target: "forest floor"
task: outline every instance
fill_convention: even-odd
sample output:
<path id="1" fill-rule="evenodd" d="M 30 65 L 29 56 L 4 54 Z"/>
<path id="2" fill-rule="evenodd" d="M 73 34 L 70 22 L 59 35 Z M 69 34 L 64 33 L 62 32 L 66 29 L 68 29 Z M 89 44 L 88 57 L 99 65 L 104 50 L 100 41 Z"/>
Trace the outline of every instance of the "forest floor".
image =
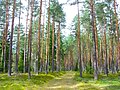
<path id="1" fill-rule="evenodd" d="M 56 78 L 53 80 L 52 80 L 46 84 L 42 87 L 41 88 L 40 90 L 77 90 L 79 85 L 78 82 L 79 81 L 74 80 L 75 72 L 73 72 L 69 71 L 71 72 L 66 72 L 66 74 L 60 77 Z"/>
<path id="2" fill-rule="evenodd" d="M 66 72 L 66 74 L 58 78 L 52 80 L 46 84 L 42 87 L 41 86 L 40 90 L 120 90 L 120 82 L 119 73 L 117 74 L 109 74 L 109 76 L 108 77 L 104 75 L 99 75 L 99 80 L 95 81 L 93 78 L 93 75 L 87 74 L 83 74 L 83 77 L 81 78 L 79 77 L 79 73 L 77 72 Z"/>
<path id="3" fill-rule="evenodd" d="M 39 90 L 40 87 L 51 80 L 52 80 L 58 77 L 62 76 L 67 72 L 63 72 L 64 71 L 60 72 L 55 72 L 53 73 L 49 72 L 48 74 L 42 73 L 40 73 L 37 75 L 33 73 L 30 80 L 29 78 L 28 80 L 28 74 L 26 73 L 27 74 L 23 73 L 19 73 L 18 75 L 12 74 L 12 76 L 10 77 L 7 76 L 7 73 L 5 74 L 0 73 L 0 90 Z"/>
<path id="4" fill-rule="evenodd" d="M 27 74 L 21 74 L 17 76 L 14 76 L 8 77 L 7 74 L 0 74 L 0 90 L 120 90 L 120 73 L 110 74 L 109 73 L 108 78 L 105 74 L 99 75 L 99 79 L 98 80 L 94 80 L 93 78 L 93 74 L 83 73 L 83 77 L 81 79 L 79 76 L 79 72 L 71 71 L 67 71 L 69 72 L 56 72 L 47 74 L 41 73 L 38 75 L 32 75 L 31 79 L 28 79 L 28 78 Z"/>

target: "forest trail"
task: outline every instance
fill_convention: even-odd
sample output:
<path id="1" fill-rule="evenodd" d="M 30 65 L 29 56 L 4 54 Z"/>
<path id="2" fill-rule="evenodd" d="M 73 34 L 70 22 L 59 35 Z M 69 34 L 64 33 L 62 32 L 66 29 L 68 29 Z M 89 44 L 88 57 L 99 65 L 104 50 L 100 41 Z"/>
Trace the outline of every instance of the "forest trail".
<path id="1" fill-rule="evenodd" d="M 66 74 L 60 77 L 53 80 L 52 80 L 46 84 L 42 87 L 41 88 L 40 90 L 42 89 L 43 90 L 77 90 L 79 85 L 77 81 L 74 80 L 74 78 L 75 72 L 69 71 L 71 72 L 66 72 Z"/>

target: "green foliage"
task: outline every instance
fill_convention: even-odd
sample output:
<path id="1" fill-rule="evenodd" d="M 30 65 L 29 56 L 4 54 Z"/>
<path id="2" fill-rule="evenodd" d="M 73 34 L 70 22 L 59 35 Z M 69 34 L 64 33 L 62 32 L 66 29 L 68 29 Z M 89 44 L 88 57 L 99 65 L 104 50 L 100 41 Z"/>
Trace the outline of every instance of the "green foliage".
<path id="1" fill-rule="evenodd" d="M 75 66 L 75 71 L 78 71 L 78 61 Z"/>
<path id="2" fill-rule="evenodd" d="M 0 58 L 3 59 L 1 58 L 2 50 L 2 40 L 0 40 Z M 0 72 L 4 71 L 3 70 L 2 63 L 3 65 L 3 61 L 2 59 L 0 62 Z"/>
<path id="3" fill-rule="evenodd" d="M 39 87 L 45 83 L 46 83 L 51 80 L 55 78 L 56 77 L 58 77 L 64 74 L 65 74 L 65 72 L 61 72 L 57 73 L 59 72 L 53 72 L 55 73 L 43 74 L 42 73 L 38 75 L 32 75 L 31 79 L 29 81 L 28 79 L 28 75 L 26 74 L 21 74 L 17 76 L 13 75 L 15 76 L 9 77 L 5 74 L 1 74 L 0 77 L 0 90 L 30 90 L 28 89 L 32 90 L 30 89 L 34 90 L 33 89 L 37 90 Z"/>
<path id="4" fill-rule="evenodd" d="M 88 8 L 85 8 L 84 12 L 82 13 L 81 22 L 81 23 L 84 29 L 85 28 L 89 33 L 90 31 L 91 26 L 90 21 L 90 13 Z"/>
<path id="5" fill-rule="evenodd" d="M 94 70 L 92 66 L 90 66 L 89 62 L 86 66 L 86 68 L 85 73 L 90 74 L 90 73 L 93 74 Z"/>
<path id="6" fill-rule="evenodd" d="M 91 67 L 88 65 L 87 64 L 85 72 L 88 73 L 93 73 L 94 71 L 93 67 Z"/>
<path id="7" fill-rule="evenodd" d="M 2 56 L 1 58 L 2 52 L 2 43 L 1 43 L 0 48 L 0 59 L 1 57 L 0 63 L 0 72 L 3 72 L 3 69 L 4 61 Z M 8 45 L 9 42 L 7 40 L 6 51 L 6 56 L 7 54 L 6 59 L 6 70 L 5 68 L 6 71 L 4 72 L 7 72 L 8 68 L 7 64 L 8 65 L 9 50 L 9 43 Z M 2 42 L 1 40 L 0 43 L 1 42 Z"/>
<path id="8" fill-rule="evenodd" d="M 65 55 L 71 47 L 73 47 L 76 41 L 75 36 L 74 38 L 71 34 L 70 36 L 64 38 L 63 41 L 63 49 Z"/>
<path id="9" fill-rule="evenodd" d="M 18 63 L 18 71 L 23 72 L 23 70 L 24 64 L 23 66 L 24 60 L 23 62 L 24 58 L 24 51 L 22 51 L 20 55 L 20 59 Z"/>
<path id="10" fill-rule="evenodd" d="M 61 6 L 57 0 L 53 0 L 50 6 L 50 13 L 53 17 L 54 15 L 55 21 L 59 22 L 63 22 L 64 24 L 65 20 L 65 13 L 63 11 L 62 4 Z"/>

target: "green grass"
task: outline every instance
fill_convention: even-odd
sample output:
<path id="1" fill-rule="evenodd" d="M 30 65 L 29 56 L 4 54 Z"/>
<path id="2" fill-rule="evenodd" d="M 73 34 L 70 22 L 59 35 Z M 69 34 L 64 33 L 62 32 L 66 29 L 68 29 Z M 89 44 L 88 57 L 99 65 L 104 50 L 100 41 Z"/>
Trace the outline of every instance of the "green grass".
<path id="1" fill-rule="evenodd" d="M 15 76 L 14 75 L 10 77 L 7 76 L 7 74 L 0 74 L 0 90 L 36 90 L 42 85 L 45 83 L 46 83 L 51 80 L 55 78 L 63 75 L 64 73 L 65 75 L 65 72 L 61 72 L 57 73 L 59 72 L 56 72 L 47 74 L 42 73 L 38 75 L 32 75 L 31 79 L 28 79 L 28 75 L 27 74 L 23 74 Z"/>
<path id="2" fill-rule="evenodd" d="M 99 75 L 99 79 L 98 80 L 94 80 L 93 77 L 93 75 L 88 74 L 84 73 L 82 78 L 79 77 L 79 73 L 77 72 L 74 78 L 75 80 L 79 82 L 79 89 L 82 90 L 120 90 L 120 73 L 114 74 L 109 74 L 107 78 L 107 76 L 102 74 L 103 75 Z"/>

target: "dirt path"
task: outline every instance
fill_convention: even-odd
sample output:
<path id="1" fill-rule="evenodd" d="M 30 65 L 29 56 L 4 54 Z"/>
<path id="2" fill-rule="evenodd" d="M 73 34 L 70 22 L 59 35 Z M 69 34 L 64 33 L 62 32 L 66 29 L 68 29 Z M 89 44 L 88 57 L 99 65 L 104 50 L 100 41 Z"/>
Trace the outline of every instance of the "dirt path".
<path id="1" fill-rule="evenodd" d="M 75 74 L 75 72 L 67 72 L 66 74 L 60 77 L 53 80 L 46 84 L 42 87 L 41 88 L 40 90 L 77 90 L 79 85 L 78 82 L 73 79 Z"/>

